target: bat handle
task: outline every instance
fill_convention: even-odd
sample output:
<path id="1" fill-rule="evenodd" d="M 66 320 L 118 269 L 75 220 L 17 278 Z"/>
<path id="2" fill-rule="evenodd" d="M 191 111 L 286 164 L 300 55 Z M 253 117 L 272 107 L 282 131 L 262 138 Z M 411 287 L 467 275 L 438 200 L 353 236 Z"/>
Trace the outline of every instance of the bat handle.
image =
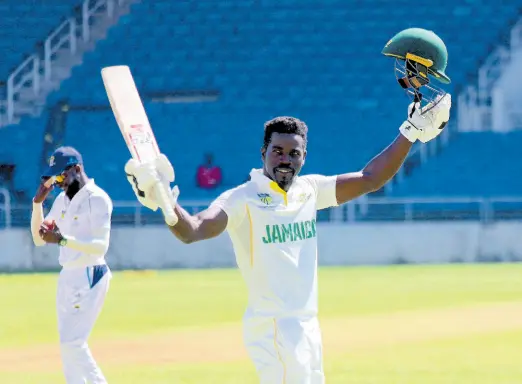
<path id="1" fill-rule="evenodd" d="M 166 223 L 170 226 L 174 226 L 178 222 L 178 218 L 171 203 L 172 199 L 171 200 L 167 194 L 171 192 L 166 190 L 165 186 L 162 183 L 158 181 L 155 186 L 156 195 L 157 201 L 163 213 Z"/>

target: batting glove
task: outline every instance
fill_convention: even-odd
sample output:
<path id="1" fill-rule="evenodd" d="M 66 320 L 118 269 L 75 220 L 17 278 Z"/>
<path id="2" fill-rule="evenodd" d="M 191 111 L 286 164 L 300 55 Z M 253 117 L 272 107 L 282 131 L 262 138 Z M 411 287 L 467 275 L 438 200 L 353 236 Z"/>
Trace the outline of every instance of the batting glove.
<path id="1" fill-rule="evenodd" d="M 125 166 L 125 170 L 128 181 L 131 185 L 139 202 L 146 207 L 154 211 L 158 209 L 159 205 L 156 198 L 154 187 L 159 180 L 164 185 L 166 190 L 171 192 L 168 195 L 169 200 L 172 207 L 176 205 L 179 194 L 179 188 L 176 186 L 170 190 L 170 183 L 174 181 L 175 175 L 173 167 L 168 159 L 164 154 L 160 154 L 154 162 L 148 163 L 140 163 L 134 159 L 130 159 Z"/>
<path id="2" fill-rule="evenodd" d="M 400 132 L 412 143 L 418 140 L 425 143 L 437 137 L 448 123 L 450 117 L 451 101 L 451 94 L 446 94 L 443 96 L 439 95 L 435 100 L 435 107 L 432 102 L 428 103 L 425 107 L 421 108 L 419 103 L 411 103 L 408 108 L 408 118 L 399 128 Z"/>
<path id="3" fill-rule="evenodd" d="M 155 195 L 152 190 L 152 186 L 155 182 L 157 177 L 155 169 L 149 164 L 141 164 L 134 159 L 130 159 L 126 164 L 124 169 L 125 169 L 127 180 L 131 185 L 138 200 L 142 205 L 154 211 L 158 209 L 159 205 L 154 198 Z"/>

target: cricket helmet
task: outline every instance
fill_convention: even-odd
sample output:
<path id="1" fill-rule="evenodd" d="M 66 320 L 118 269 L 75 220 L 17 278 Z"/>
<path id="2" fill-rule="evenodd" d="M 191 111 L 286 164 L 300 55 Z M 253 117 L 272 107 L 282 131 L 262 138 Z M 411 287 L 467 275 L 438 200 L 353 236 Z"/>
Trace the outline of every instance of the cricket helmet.
<path id="1" fill-rule="evenodd" d="M 395 73 L 399 84 L 415 102 L 419 102 L 432 103 L 431 106 L 435 105 L 435 99 L 439 96 L 443 96 L 445 92 L 431 83 L 431 79 L 435 79 L 444 84 L 449 84 L 451 81 L 445 72 L 448 60 L 448 54 L 446 46 L 442 39 L 433 32 L 425 29 L 417 28 L 408 28 L 398 33 L 390 39 L 381 52 L 386 56 L 395 58 Z M 428 96 L 422 93 L 432 93 Z"/>

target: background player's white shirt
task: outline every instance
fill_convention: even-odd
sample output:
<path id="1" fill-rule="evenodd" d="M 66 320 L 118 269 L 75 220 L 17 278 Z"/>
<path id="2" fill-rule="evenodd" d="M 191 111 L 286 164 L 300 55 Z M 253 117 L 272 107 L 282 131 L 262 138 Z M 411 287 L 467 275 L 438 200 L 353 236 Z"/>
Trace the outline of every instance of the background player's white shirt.
<path id="1" fill-rule="evenodd" d="M 255 169 L 250 173 L 251 180 L 233 189 L 226 191 L 211 204 L 226 211 L 228 218 L 227 230 L 233 244 L 237 263 L 247 284 L 249 295 L 248 312 L 253 315 L 270 316 L 278 315 L 311 317 L 317 315 L 317 236 L 316 215 L 318 210 L 337 205 L 336 192 L 336 176 L 309 175 L 297 177 L 287 193 L 280 189 L 276 183 L 263 175 L 262 170 Z"/>
<path id="2" fill-rule="evenodd" d="M 90 179 L 83 188 L 81 188 L 71 201 L 64 192 L 60 193 L 55 200 L 45 220 L 55 220 L 58 227 L 63 236 L 73 236 L 76 240 L 86 242 L 98 239 L 103 241 L 109 243 L 113 205 L 111 200 L 107 193 L 95 184 L 94 179 Z M 105 263 L 105 254 L 90 254 L 82 252 L 66 247 L 60 247 L 59 262 L 62 267 L 67 268 L 75 268 L 103 264 Z"/>

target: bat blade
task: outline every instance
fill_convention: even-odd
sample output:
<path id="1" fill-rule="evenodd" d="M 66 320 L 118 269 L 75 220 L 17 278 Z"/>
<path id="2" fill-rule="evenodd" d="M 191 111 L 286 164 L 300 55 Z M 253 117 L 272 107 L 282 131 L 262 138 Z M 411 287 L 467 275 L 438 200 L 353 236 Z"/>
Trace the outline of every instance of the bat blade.
<path id="1" fill-rule="evenodd" d="M 141 162 L 145 162 L 153 160 L 159 155 L 159 148 L 141 99 L 130 69 L 128 66 L 111 66 L 102 69 L 102 76 L 110 104 L 114 114 L 117 123 L 133 157 Z"/>
<path id="2" fill-rule="evenodd" d="M 142 163 L 153 161 L 159 156 L 160 152 L 159 148 L 132 74 L 129 67 L 124 65 L 101 68 L 101 74 L 106 91 L 114 116 L 130 152 L 132 157 Z M 177 221 L 177 217 L 168 195 L 172 192 L 159 181 L 154 189 L 156 193 L 157 201 L 161 208 L 164 214 L 166 222 L 170 225 L 174 225 Z"/>

